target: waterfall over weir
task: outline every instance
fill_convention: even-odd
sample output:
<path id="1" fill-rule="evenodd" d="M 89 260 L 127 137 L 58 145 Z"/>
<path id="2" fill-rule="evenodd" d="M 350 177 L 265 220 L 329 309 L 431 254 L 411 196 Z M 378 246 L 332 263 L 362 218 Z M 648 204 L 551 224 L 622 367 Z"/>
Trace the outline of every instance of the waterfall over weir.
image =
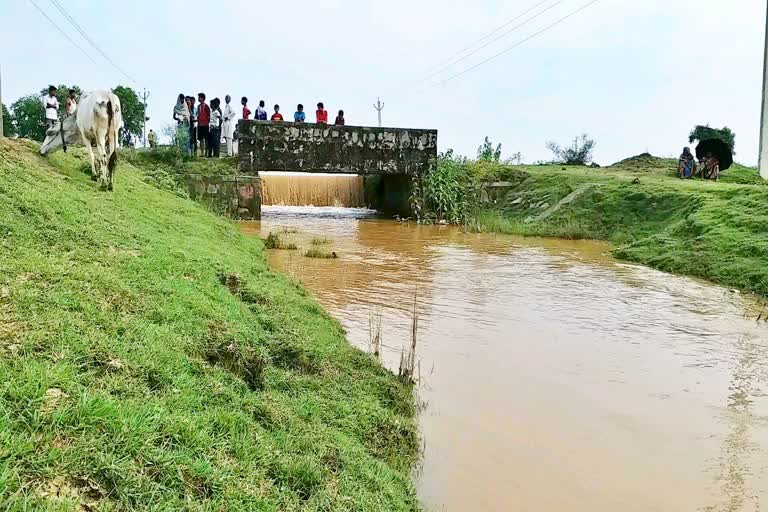
<path id="1" fill-rule="evenodd" d="M 336 175 L 268 173 L 261 173 L 262 193 L 262 204 L 267 205 L 302 206 L 310 206 L 364 207 L 363 177 L 355 175 Z"/>

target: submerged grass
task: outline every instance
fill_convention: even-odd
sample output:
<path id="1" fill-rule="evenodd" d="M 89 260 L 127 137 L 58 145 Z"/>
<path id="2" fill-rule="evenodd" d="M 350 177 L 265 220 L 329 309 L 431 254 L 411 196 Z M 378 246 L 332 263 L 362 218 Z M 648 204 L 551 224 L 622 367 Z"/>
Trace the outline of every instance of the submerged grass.
<path id="1" fill-rule="evenodd" d="M 312 247 L 305 252 L 304 256 L 309 258 L 326 259 L 337 259 L 339 255 L 335 252 L 330 252 L 319 249 L 315 247 Z"/>
<path id="2" fill-rule="evenodd" d="M 737 166 L 727 172 L 720 183 L 697 180 L 680 180 L 674 177 L 675 161 L 642 155 L 602 169 L 537 166 L 515 167 L 502 172 L 518 174 L 509 192 L 498 198 L 496 204 L 486 204 L 469 224 L 473 229 L 501 233 L 610 241 L 615 245 L 615 256 L 674 273 L 696 276 L 745 291 L 768 296 L 768 188 L 753 169 Z"/>
<path id="3" fill-rule="evenodd" d="M 326 237 L 320 238 L 321 237 L 316 237 L 311 240 L 311 245 L 316 246 L 323 245 L 327 245 L 332 243 L 331 240 Z"/>
<path id="4" fill-rule="evenodd" d="M 124 160 L 117 168 L 114 193 L 99 193 L 85 173 L 86 163 L 80 151 L 40 158 L 33 143 L 0 138 L 0 508 L 15 510 L 255 510 L 272 511 L 353 510 L 357 511 L 412 510 L 419 508 L 409 473 L 419 452 L 412 389 L 345 341 L 343 330 L 298 286 L 266 266 L 262 242 L 240 235 L 233 225 L 192 202 L 144 183 L 142 172 Z"/>
<path id="5" fill-rule="evenodd" d="M 287 243 L 282 240 L 279 235 L 274 233 L 270 232 L 264 241 L 265 247 L 267 249 L 290 250 L 298 250 L 298 246 L 294 243 Z"/>

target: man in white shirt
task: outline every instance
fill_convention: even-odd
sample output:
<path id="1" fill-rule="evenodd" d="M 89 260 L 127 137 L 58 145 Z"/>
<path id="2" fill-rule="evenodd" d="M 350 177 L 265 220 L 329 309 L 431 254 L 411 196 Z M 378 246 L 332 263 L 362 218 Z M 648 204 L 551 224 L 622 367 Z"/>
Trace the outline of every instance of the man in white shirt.
<path id="1" fill-rule="evenodd" d="M 58 121 L 58 112 L 59 104 L 58 100 L 56 96 L 57 88 L 51 85 L 48 90 L 48 95 L 45 99 L 45 103 L 46 121 L 47 128 L 54 126 Z"/>
<path id="2" fill-rule="evenodd" d="M 225 106 L 223 110 L 223 121 L 222 134 L 226 143 L 227 156 L 230 157 L 234 156 L 233 137 L 237 122 L 236 120 L 237 116 L 236 109 L 231 104 L 231 96 L 226 94 L 225 101 Z"/>

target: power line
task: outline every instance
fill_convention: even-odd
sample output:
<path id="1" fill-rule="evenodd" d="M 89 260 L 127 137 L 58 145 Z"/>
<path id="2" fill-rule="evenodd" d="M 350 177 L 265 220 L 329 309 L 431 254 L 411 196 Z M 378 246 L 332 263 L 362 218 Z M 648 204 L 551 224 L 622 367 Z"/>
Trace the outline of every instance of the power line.
<path id="1" fill-rule="evenodd" d="M 442 63 L 449 63 L 454 57 L 462 54 L 471 49 L 476 45 L 482 42 L 515 21 L 536 8 L 550 0 L 542 0 L 514 18 L 506 22 L 495 29 L 458 52 L 455 53 L 454 56 L 442 61 Z M 433 70 L 442 65 L 443 64 L 439 64 L 430 69 Z"/>
<path id="2" fill-rule="evenodd" d="M 457 78 L 510 51 L 520 46 L 526 42 L 549 30 L 584 10 L 600 0 L 592 0 L 578 9 L 563 17 L 551 24 L 536 32 L 530 36 L 486 59 L 460 72 L 455 74 L 440 82 L 438 85 L 443 85 L 452 80 Z"/>
<path id="3" fill-rule="evenodd" d="M 29 0 L 34 6 L 58 31 L 77 48 L 93 63 L 98 66 L 96 62 L 84 49 L 68 36 L 64 30 L 45 13 L 34 0 Z"/>
<path id="4" fill-rule="evenodd" d="M 53 5 L 60 11 L 89 44 L 111 64 L 118 71 L 132 82 L 137 83 L 134 79 L 119 67 L 87 34 L 66 10 L 57 0 L 50 0 Z"/>
<path id="5" fill-rule="evenodd" d="M 425 77 L 425 81 L 441 73 L 445 70 L 470 57 L 497 41 L 501 39 L 547 12 L 563 2 L 565 0 L 559 0 L 544 9 L 531 17 L 513 27 L 487 42 L 476 48 L 474 48 L 477 44 L 483 42 L 494 34 L 522 17 L 544 3 L 549 0 L 544 0 L 515 18 L 506 23 L 479 40 L 472 45 L 458 53 L 456 58 Z M 468 54 L 461 56 L 460 55 L 473 48 L 475 49 Z"/>

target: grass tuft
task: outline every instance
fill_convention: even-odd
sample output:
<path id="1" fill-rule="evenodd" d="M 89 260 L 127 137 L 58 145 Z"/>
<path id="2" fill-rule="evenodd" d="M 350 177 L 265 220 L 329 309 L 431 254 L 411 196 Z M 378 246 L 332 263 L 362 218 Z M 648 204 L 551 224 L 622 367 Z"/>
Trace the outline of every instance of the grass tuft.
<path id="1" fill-rule="evenodd" d="M 312 247 L 305 252 L 304 256 L 309 258 L 328 259 L 337 259 L 339 255 L 335 252 L 324 251 L 314 247 Z"/>
<path id="2" fill-rule="evenodd" d="M 283 242 L 279 235 L 274 233 L 270 232 L 264 242 L 267 249 L 286 250 L 298 250 L 298 246 L 294 243 L 287 243 Z"/>

